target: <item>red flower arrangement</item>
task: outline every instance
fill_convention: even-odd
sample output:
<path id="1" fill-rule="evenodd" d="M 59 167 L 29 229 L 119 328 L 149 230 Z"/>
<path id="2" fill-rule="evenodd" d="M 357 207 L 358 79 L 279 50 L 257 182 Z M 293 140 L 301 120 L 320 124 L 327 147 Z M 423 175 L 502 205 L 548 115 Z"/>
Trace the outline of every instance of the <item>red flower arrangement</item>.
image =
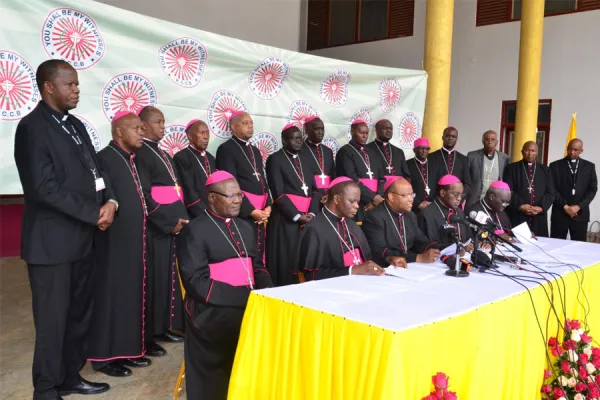
<path id="1" fill-rule="evenodd" d="M 555 377 L 549 370 L 544 370 L 544 383 L 541 388 L 541 392 L 547 400 L 564 400 L 568 399 L 579 400 L 587 400 L 600 399 L 600 349 L 591 345 L 592 339 L 587 331 L 582 330 L 579 320 L 566 320 L 565 324 L 563 341 L 561 344 L 555 337 L 549 338 L 548 345 L 552 355 L 555 359 L 554 364 Z"/>
<path id="2" fill-rule="evenodd" d="M 449 382 L 449 377 L 439 371 L 436 375 L 432 376 L 432 381 L 434 389 L 430 394 L 421 400 L 459 400 L 455 392 L 451 392 L 447 390 Z"/>

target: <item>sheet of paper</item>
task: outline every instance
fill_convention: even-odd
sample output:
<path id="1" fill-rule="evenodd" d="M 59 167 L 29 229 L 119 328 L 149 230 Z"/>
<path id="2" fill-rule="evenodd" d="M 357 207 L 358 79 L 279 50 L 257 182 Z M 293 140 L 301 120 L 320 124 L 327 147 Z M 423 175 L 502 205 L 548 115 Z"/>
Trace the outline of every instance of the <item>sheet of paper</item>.
<path id="1" fill-rule="evenodd" d="M 525 222 L 512 229 L 512 233 L 513 233 L 520 243 L 528 245 L 538 246 L 539 247 L 543 247 L 545 244 L 536 239 L 532 238 L 532 234 L 529 227 Z"/>
<path id="2" fill-rule="evenodd" d="M 413 268 L 416 266 L 412 263 L 409 263 L 407 269 L 401 268 L 396 268 L 392 266 L 388 266 L 387 268 L 384 268 L 386 275 L 389 275 L 402 278 L 409 280 L 416 281 L 423 281 L 431 278 L 436 276 L 436 272 L 419 270 L 418 268 Z"/>

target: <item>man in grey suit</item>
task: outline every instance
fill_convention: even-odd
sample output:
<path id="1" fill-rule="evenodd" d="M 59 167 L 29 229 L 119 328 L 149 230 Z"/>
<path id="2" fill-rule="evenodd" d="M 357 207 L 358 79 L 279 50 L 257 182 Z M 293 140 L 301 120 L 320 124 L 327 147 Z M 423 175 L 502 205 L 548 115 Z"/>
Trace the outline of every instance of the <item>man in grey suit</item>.
<path id="1" fill-rule="evenodd" d="M 509 162 L 509 158 L 506 154 L 496 150 L 497 141 L 497 132 L 489 130 L 483 134 L 482 138 L 483 148 L 479 150 L 469 152 L 467 155 L 471 186 L 467 196 L 467 206 L 479 201 L 486 193 L 491 183 L 497 180 L 501 180 L 506 166 Z"/>

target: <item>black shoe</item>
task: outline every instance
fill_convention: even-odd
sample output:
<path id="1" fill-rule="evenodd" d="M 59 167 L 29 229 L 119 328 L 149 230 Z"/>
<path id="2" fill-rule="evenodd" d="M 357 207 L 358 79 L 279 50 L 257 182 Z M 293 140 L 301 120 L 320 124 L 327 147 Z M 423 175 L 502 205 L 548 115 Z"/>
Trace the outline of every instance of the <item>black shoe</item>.
<path id="1" fill-rule="evenodd" d="M 67 387 L 61 387 L 59 390 L 59 396 L 65 396 L 75 394 L 89 395 L 98 394 L 108 391 L 111 387 L 106 383 L 96 383 L 90 382 L 82 378 L 81 377 L 77 384 Z"/>
<path id="2" fill-rule="evenodd" d="M 121 365 L 126 367 L 141 368 L 149 366 L 152 363 L 150 359 L 143 357 L 139 357 L 141 358 L 137 358 L 123 359 L 119 361 Z"/>
<path id="3" fill-rule="evenodd" d="M 119 363 L 120 362 L 114 362 L 96 371 L 101 372 L 109 376 L 116 377 L 124 377 L 132 375 L 132 371 Z"/>
<path id="4" fill-rule="evenodd" d="M 155 337 L 156 340 L 164 342 L 169 342 L 173 343 L 182 342 L 184 339 L 184 337 L 180 335 L 170 332 L 166 332 L 165 334 L 161 335 Z"/>
<path id="5" fill-rule="evenodd" d="M 155 342 L 151 342 L 146 345 L 146 355 L 152 357 L 161 357 L 166 355 L 167 351 L 162 347 Z"/>

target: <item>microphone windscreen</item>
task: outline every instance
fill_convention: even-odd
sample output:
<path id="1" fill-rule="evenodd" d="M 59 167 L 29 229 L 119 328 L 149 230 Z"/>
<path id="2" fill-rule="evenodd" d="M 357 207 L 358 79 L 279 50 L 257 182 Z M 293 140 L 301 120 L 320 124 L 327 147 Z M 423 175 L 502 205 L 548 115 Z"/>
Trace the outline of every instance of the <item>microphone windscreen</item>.
<path id="1" fill-rule="evenodd" d="M 471 219 L 475 219 L 476 218 L 478 213 L 476 211 L 472 210 L 469 214 L 469 216 Z"/>
<path id="2" fill-rule="evenodd" d="M 460 222 L 460 217 L 456 214 L 452 214 L 449 219 L 450 222 L 452 223 L 456 223 Z"/>

